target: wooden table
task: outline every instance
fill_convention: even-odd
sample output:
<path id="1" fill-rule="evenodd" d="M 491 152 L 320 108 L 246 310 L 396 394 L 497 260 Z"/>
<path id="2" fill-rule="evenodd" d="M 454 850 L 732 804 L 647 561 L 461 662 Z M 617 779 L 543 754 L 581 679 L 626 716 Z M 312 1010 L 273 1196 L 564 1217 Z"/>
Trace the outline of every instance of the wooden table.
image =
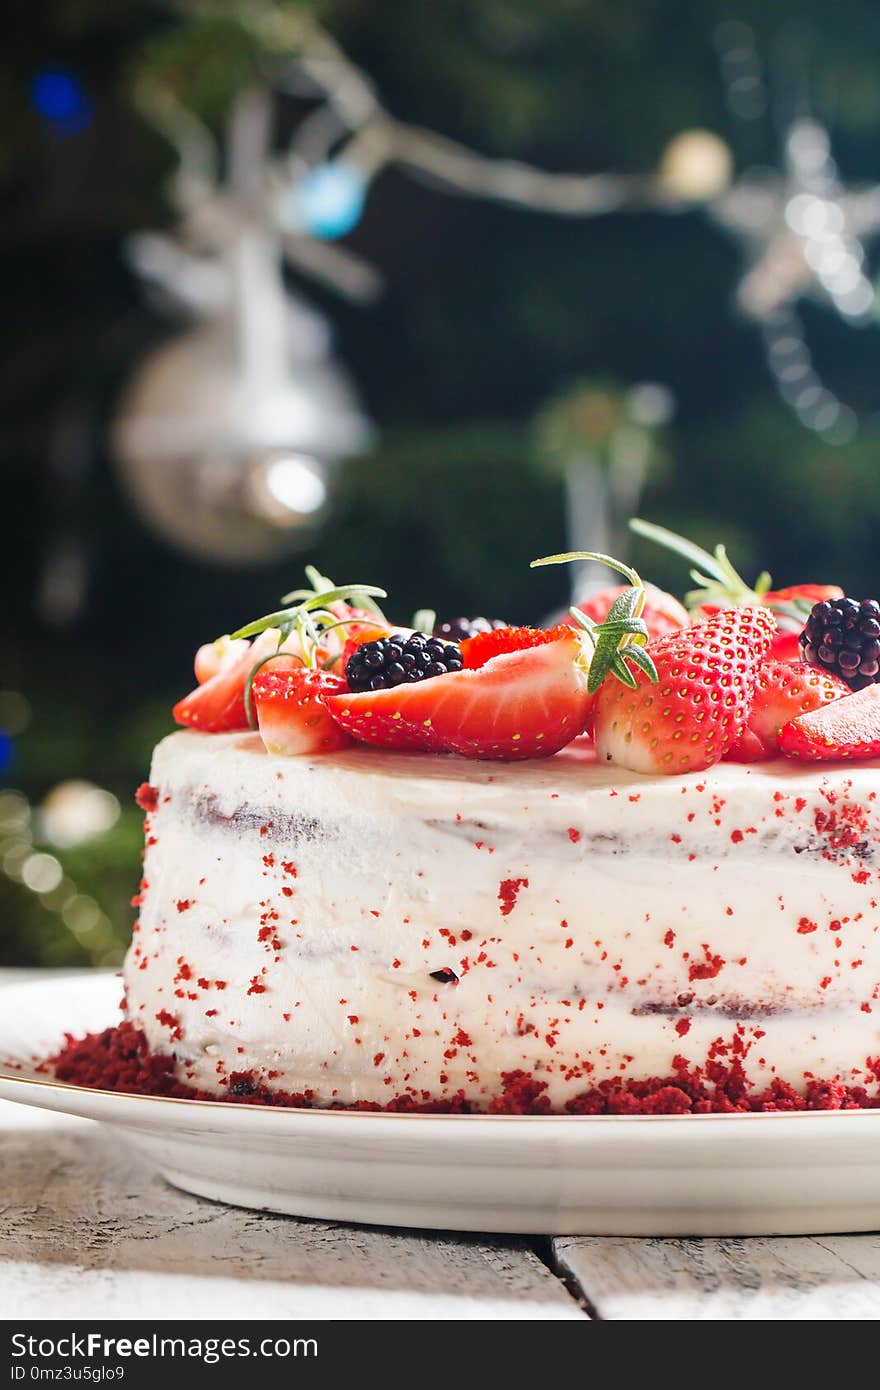
<path id="1" fill-rule="evenodd" d="M 224 1207 L 172 1189 L 127 1153 L 115 1137 L 91 1123 L 0 1101 L 0 1301 L 5 1319 L 171 1319 L 184 1306 L 192 1319 L 432 1319 L 578 1320 L 880 1319 L 880 1235 L 758 1239 L 500 1238 L 379 1229 L 283 1217 Z M 0 984 L 25 977 L 23 972 L 0 971 Z"/>

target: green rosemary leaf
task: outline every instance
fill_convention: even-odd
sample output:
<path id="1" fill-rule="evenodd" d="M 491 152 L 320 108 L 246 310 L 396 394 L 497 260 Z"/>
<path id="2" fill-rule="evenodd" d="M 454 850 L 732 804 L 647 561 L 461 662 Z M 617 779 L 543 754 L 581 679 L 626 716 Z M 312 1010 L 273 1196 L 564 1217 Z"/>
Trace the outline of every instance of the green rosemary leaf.
<path id="1" fill-rule="evenodd" d="M 717 544 L 715 552 L 716 558 L 720 567 L 727 578 L 727 590 L 730 597 L 736 599 L 744 599 L 752 597 L 754 592 L 738 573 L 730 561 L 726 551 L 726 547 L 722 544 Z"/>
<path id="2" fill-rule="evenodd" d="M 596 644 L 589 670 L 588 681 L 588 693 L 595 693 L 603 683 L 610 671 L 617 653 L 617 647 L 612 641 L 600 639 Z"/>
<path id="3" fill-rule="evenodd" d="M 648 630 L 643 620 L 638 617 L 614 622 L 605 621 L 597 631 L 614 638 L 619 645 L 621 638 L 638 636 L 646 640 L 648 636 Z"/>
<path id="4" fill-rule="evenodd" d="M 571 606 L 569 612 L 581 630 L 590 640 L 593 644 L 594 648 L 597 640 L 596 633 L 598 629 L 598 625 L 588 616 L 575 606 Z"/>
<path id="5" fill-rule="evenodd" d="M 659 677 L 655 664 L 650 654 L 641 647 L 631 644 L 623 650 L 622 658 L 625 662 L 630 660 L 645 673 L 654 684 L 658 683 Z"/>
<path id="6" fill-rule="evenodd" d="M 349 584 L 318 593 L 314 593 L 292 607 L 286 608 L 267 615 L 238 629 L 233 636 L 238 638 L 255 636 L 271 627 L 281 627 L 285 622 L 294 621 L 300 614 L 327 607 L 334 602 L 349 601 L 355 597 L 361 605 L 371 600 L 373 596 L 387 597 L 386 591 L 375 586 L 356 584 Z"/>
<path id="7" fill-rule="evenodd" d="M 582 627 L 589 630 L 595 629 L 598 625 L 595 620 L 575 605 L 569 607 L 569 613 L 576 621 Z"/>
<path id="8" fill-rule="evenodd" d="M 804 624 L 812 609 L 813 604 L 808 600 L 797 599 L 793 600 L 786 600 L 772 601 L 768 606 L 775 615 L 789 618 L 797 624 L 799 630 Z"/>
<path id="9" fill-rule="evenodd" d="M 315 566 L 309 564 L 304 567 L 304 571 L 313 591 L 319 593 L 325 592 L 336 587 L 331 579 L 320 573 Z"/>
<path id="10" fill-rule="evenodd" d="M 609 608 L 602 625 L 612 624 L 618 621 L 626 620 L 636 615 L 642 593 L 641 586 L 635 586 L 626 589 L 614 600 Z"/>
<path id="11" fill-rule="evenodd" d="M 663 527 L 645 521 L 634 517 L 629 523 L 630 529 L 638 535 L 680 555 L 695 565 L 711 574 L 718 582 L 725 582 L 726 577 L 715 557 L 695 544 Z"/>
<path id="12" fill-rule="evenodd" d="M 582 551 L 572 551 L 544 557 L 534 560 L 530 564 L 531 568 L 541 567 L 553 564 L 559 564 L 589 560 L 603 564 L 621 574 L 633 585 L 640 584 L 639 576 L 635 570 L 616 559 L 603 553 Z"/>
<path id="13" fill-rule="evenodd" d="M 617 652 L 614 658 L 611 669 L 611 673 L 622 683 L 633 689 L 637 688 L 637 681 L 626 664 L 625 656 L 628 648 L 625 653 Z"/>
<path id="14" fill-rule="evenodd" d="M 314 590 L 310 589 L 296 589 L 282 596 L 281 601 L 284 604 L 290 604 L 297 603 L 310 598 L 314 596 Z"/>
<path id="15" fill-rule="evenodd" d="M 266 616 L 240 628 L 231 636 L 235 639 L 255 636 L 272 627 L 279 628 L 290 620 L 295 610 L 291 609 L 285 609 Z"/>
<path id="16" fill-rule="evenodd" d="M 754 592 L 760 599 L 772 586 L 772 577 L 770 573 L 765 570 L 759 576 L 754 585 Z"/>

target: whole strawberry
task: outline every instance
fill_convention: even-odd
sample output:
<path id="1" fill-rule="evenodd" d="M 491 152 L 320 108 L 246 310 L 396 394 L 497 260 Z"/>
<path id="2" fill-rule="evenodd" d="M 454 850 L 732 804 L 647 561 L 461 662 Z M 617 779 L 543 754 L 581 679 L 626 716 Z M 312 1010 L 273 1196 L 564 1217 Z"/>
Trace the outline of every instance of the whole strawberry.
<path id="1" fill-rule="evenodd" d="M 655 685 L 643 671 L 634 672 L 635 690 L 614 681 L 606 681 L 599 690 L 594 709 L 594 734 L 599 757 L 640 773 L 680 774 L 702 770 L 716 764 L 738 740 L 747 724 L 760 667 L 769 649 L 775 629 L 773 614 L 761 607 L 743 607 L 723 611 L 708 621 L 651 643 L 647 648 L 660 678 Z"/>

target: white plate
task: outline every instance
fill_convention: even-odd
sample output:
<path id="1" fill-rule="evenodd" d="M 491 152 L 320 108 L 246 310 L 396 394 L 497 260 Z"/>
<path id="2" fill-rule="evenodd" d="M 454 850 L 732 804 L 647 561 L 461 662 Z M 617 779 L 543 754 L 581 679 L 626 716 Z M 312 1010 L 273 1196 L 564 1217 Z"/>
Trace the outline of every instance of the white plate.
<path id="1" fill-rule="evenodd" d="M 799 1234 L 880 1229 L 880 1111 L 659 1117 L 540 1117 L 409 1115 L 253 1107 L 128 1095 L 62 1085 L 34 1072 L 34 1059 L 58 1049 L 65 1031 L 80 1034 L 106 1027 L 118 1018 L 119 978 L 103 973 L 10 986 L 0 991 L 0 1097 L 102 1121 L 111 1126 L 178 1188 L 235 1205 L 334 1220 L 447 1229 L 554 1234 L 676 1235 Z"/>

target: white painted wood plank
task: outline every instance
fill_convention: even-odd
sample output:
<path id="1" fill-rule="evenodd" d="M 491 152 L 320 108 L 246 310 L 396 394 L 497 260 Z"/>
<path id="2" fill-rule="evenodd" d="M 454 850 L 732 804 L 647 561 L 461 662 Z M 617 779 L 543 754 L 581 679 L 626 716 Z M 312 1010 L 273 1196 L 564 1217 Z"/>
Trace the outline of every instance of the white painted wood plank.
<path id="1" fill-rule="evenodd" d="M 552 1242 L 559 1267 L 571 1286 L 579 1288 L 598 1318 L 610 1320 L 874 1320 L 880 1317 L 880 1234 L 842 1236 L 696 1239 L 644 1239 L 601 1237 L 561 1237 Z"/>
<path id="2" fill-rule="evenodd" d="M 90 973 L 89 967 L 71 967 L 58 969 L 41 967 L 0 967 L 0 985 L 23 983 L 29 980 L 54 978 L 67 975 L 80 975 Z"/>
<path id="3" fill-rule="evenodd" d="M 587 1320 L 579 1305 L 525 1242 L 388 1231 L 287 1218 L 221 1206 L 173 1190 L 146 1169 L 100 1126 L 0 1102 L 0 1300 L 6 1319 L 170 1317 L 225 1319 L 257 1318 Z"/>

